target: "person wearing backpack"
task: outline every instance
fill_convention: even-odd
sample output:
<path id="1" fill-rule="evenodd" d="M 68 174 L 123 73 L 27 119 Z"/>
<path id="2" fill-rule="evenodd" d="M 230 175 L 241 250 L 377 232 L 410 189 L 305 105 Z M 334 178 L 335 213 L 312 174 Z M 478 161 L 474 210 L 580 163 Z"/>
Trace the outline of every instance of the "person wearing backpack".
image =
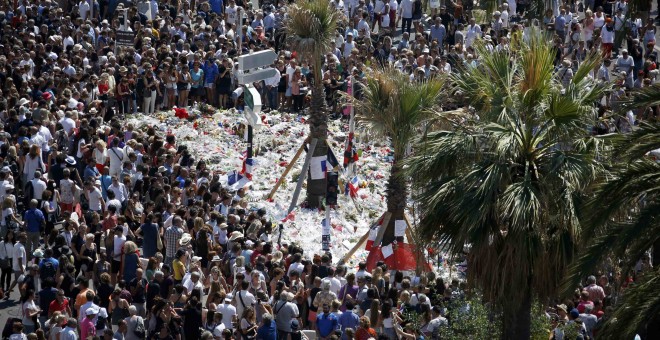
<path id="1" fill-rule="evenodd" d="M 50 248 L 46 248 L 44 252 L 44 258 L 40 261 L 39 265 L 39 269 L 40 277 L 42 281 L 46 280 L 48 278 L 56 279 L 56 276 L 59 265 L 59 261 L 53 257 L 53 250 Z"/>

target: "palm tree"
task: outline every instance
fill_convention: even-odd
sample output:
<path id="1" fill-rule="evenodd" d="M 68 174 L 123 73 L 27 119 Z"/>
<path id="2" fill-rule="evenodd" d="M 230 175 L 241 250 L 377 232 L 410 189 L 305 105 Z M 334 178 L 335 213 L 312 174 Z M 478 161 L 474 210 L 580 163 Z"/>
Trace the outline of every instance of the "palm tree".
<path id="1" fill-rule="evenodd" d="M 349 97 L 355 107 L 355 117 L 357 125 L 372 138 L 390 141 L 394 152 L 394 161 L 390 170 L 390 174 L 387 186 L 387 209 L 392 215 L 383 235 L 382 244 L 387 245 L 395 239 L 394 226 L 396 220 L 403 220 L 408 196 L 408 190 L 406 180 L 402 175 L 402 160 L 404 160 L 411 142 L 420 132 L 420 124 L 434 117 L 433 110 L 438 108 L 443 94 L 444 78 L 436 77 L 423 81 L 411 81 L 409 77 L 398 70 L 393 68 L 383 68 L 368 74 L 364 83 L 362 95 L 359 100 Z"/>
<path id="2" fill-rule="evenodd" d="M 564 90 L 556 79 L 554 73 L 552 44 L 540 33 L 533 31 L 528 42 L 522 42 L 516 51 L 490 52 L 479 46 L 480 66 L 469 66 L 461 73 L 453 76 L 457 92 L 476 114 L 472 120 L 455 122 L 454 129 L 447 131 L 434 131 L 417 141 L 414 154 L 407 162 L 406 172 L 415 178 L 413 187 L 419 189 L 420 221 L 418 231 L 425 239 L 444 243 L 453 254 L 468 252 L 468 284 L 482 291 L 485 297 L 501 310 L 503 318 L 503 339 L 530 339 L 530 315 L 533 297 L 544 299 L 555 295 L 561 275 L 574 255 L 581 228 L 576 207 L 602 169 L 596 158 L 599 142 L 590 136 L 584 127 L 593 125 L 597 114 L 593 104 L 603 96 L 605 88 L 597 85 L 587 74 L 600 62 L 595 54 L 579 66 L 571 83 Z"/>
<path id="3" fill-rule="evenodd" d="M 318 140 L 313 155 L 318 156 L 327 155 L 328 148 L 326 143 L 327 135 L 327 110 L 322 79 L 322 67 L 325 53 L 330 50 L 331 42 L 334 41 L 337 24 L 341 14 L 330 5 L 329 0 L 298 1 L 289 6 L 285 20 L 285 30 L 292 45 L 292 50 L 307 58 L 312 68 L 313 80 L 310 115 L 309 117 L 310 137 Z M 326 179 L 316 180 L 310 179 L 307 186 L 307 201 L 311 207 L 318 207 L 325 196 L 326 190 Z"/>
<path id="4" fill-rule="evenodd" d="M 609 255 L 621 260 L 624 279 L 630 270 L 649 249 L 653 249 L 655 270 L 646 273 L 623 292 L 621 301 L 599 331 L 599 336 L 610 339 L 633 338 L 637 332 L 645 338 L 658 338 L 660 334 L 660 272 L 657 267 L 660 262 L 660 180 L 660 160 L 657 155 L 651 156 L 649 152 L 660 149 L 660 123 L 643 123 L 631 133 L 626 135 L 613 135 L 612 169 L 597 188 L 595 194 L 585 205 L 585 233 L 593 236 L 584 242 L 586 249 L 571 269 L 571 274 L 564 283 L 565 292 L 571 292 L 581 279 L 596 268 Z M 626 109 L 644 108 L 660 105 L 660 84 L 638 90 L 627 105 Z"/>

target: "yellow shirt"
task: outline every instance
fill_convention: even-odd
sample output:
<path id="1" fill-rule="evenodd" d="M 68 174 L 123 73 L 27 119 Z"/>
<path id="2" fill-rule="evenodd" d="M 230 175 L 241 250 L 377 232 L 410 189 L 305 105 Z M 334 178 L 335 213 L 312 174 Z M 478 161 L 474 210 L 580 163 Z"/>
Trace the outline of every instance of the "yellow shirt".
<path id="1" fill-rule="evenodd" d="M 174 280 L 181 281 L 183 280 L 184 272 L 185 274 L 185 269 L 184 264 L 178 259 L 174 259 L 173 264 Z"/>

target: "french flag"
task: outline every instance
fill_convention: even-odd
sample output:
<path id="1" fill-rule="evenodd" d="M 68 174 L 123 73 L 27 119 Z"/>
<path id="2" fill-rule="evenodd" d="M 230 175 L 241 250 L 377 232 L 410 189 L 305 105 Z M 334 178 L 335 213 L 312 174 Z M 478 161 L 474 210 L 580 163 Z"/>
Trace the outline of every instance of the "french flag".
<path id="1" fill-rule="evenodd" d="M 379 230 L 383 223 L 383 218 L 381 215 L 381 218 L 375 223 L 370 228 L 368 237 L 365 249 L 371 251 L 374 246 L 374 242 L 377 236 Z"/>
<path id="2" fill-rule="evenodd" d="M 359 180 L 358 176 L 354 176 L 351 180 L 351 181 L 347 183 L 347 188 L 346 193 L 351 195 L 349 196 L 351 197 L 357 197 L 357 195 L 359 188 Z"/>
<path id="3" fill-rule="evenodd" d="M 247 179 L 252 180 L 252 172 L 254 164 L 254 160 L 251 158 L 246 158 L 243 163 L 243 167 L 241 172 Z"/>
<path id="4" fill-rule="evenodd" d="M 228 185 L 231 186 L 240 181 L 243 177 L 240 173 L 235 170 L 232 170 L 228 175 Z"/>

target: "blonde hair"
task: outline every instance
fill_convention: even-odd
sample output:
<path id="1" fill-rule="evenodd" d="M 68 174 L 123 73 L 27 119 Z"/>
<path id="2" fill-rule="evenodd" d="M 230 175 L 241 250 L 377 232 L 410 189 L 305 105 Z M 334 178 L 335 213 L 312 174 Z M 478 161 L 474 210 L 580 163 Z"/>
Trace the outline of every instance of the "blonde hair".
<path id="1" fill-rule="evenodd" d="M 200 217 L 196 217 L 194 220 L 194 228 L 197 229 L 201 230 L 204 226 L 204 219 Z"/>
<path id="2" fill-rule="evenodd" d="M 17 151 L 16 147 L 12 145 L 8 149 L 8 155 L 15 157 L 17 157 Z"/>
<path id="3" fill-rule="evenodd" d="M 135 253 L 136 252 L 138 248 L 137 246 L 134 242 L 130 241 L 126 241 L 124 245 L 124 253 L 127 254 Z"/>
<path id="4" fill-rule="evenodd" d="M 15 203 L 13 196 L 9 196 L 5 198 L 2 204 L 3 209 L 10 208 L 12 208 Z"/>
<path id="5" fill-rule="evenodd" d="M 108 145 L 104 142 L 105 141 L 99 139 L 99 140 L 96 141 L 95 144 L 96 147 L 101 146 L 104 148 Z"/>

